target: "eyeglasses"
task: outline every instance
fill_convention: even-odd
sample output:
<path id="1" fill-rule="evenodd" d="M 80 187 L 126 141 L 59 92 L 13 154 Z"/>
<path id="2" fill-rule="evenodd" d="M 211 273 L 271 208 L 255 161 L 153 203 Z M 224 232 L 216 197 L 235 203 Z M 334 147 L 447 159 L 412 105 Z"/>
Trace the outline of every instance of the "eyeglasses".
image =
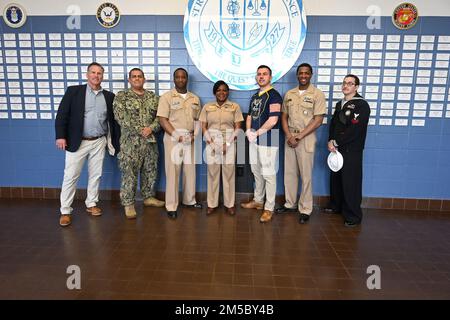
<path id="1" fill-rule="evenodd" d="M 350 87 L 356 84 L 352 82 L 344 82 L 343 81 L 342 86 L 348 86 Z"/>

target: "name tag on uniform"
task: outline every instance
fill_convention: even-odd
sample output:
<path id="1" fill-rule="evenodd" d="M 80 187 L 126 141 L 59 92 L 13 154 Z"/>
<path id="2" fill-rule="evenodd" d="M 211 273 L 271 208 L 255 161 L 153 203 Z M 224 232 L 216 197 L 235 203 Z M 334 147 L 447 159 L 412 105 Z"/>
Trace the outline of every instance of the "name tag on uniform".
<path id="1" fill-rule="evenodd" d="M 180 101 L 173 101 L 171 105 L 175 107 L 175 106 L 179 106 L 180 105 Z"/>
<path id="2" fill-rule="evenodd" d="M 304 96 L 303 102 L 310 103 L 312 104 L 314 101 L 311 97 L 307 96 L 305 98 Z"/>

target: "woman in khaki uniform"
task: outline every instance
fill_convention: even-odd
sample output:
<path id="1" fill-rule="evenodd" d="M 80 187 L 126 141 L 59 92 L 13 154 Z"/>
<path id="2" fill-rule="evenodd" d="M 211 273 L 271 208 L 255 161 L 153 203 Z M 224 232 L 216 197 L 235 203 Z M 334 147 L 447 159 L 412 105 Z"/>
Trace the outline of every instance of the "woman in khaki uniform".
<path id="1" fill-rule="evenodd" d="M 220 80 L 215 83 L 213 87 L 213 92 L 217 101 L 207 103 L 203 108 L 200 114 L 199 120 L 201 121 L 203 134 L 207 144 L 206 149 L 206 159 L 208 166 L 207 199 L 208 205 L 207 214 L 211 214 L 218 206 L 219 194 L 220 171 L 222 168 L 222 179 L 223 185 L 224 205 L 227 209 L 227 213 L 231 215 L 235 215 L 235 166 L 236 152 L 235 139 L 244 119 L 239 105 L 228 100 L 229 92 L 229 87 L 225 82 Z"/>

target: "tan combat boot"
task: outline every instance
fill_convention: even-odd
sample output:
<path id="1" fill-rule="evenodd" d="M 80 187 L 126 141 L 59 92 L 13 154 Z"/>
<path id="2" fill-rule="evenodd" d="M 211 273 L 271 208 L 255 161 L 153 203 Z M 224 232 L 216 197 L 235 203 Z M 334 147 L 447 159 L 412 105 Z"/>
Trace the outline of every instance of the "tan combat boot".
<path id="1" fill-rule="evenodd" d="M 144 199 L 144 206 L 162 207 L 165 205 L 165 202 L 157 199 L 154 197 L 151 197 Z"/>
<path id="2" fill-rule="evenodd" d="M 128 219 L 135 219 L 136 217 L 136 213 L 134 205 L 129 205 L 124 207 L 125 211 L 125 214 Z"/>

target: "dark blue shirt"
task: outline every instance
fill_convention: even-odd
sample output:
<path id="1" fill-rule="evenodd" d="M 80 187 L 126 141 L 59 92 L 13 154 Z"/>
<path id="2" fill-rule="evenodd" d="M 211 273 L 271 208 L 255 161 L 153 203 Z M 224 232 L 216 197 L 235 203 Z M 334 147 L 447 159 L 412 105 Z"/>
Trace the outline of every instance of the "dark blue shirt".
<path id="1" fill-rule="evenodd" d="M 280 94 L 272 86 L 270 89 L 263 92 L 262 93 L 258 92 L 253 95 L 250 102 L 249 110 L 248 115 L 251 116 L 251 128 L 255 130 L 255 131 L 261 128 L 268 119 L 273 116 L 281 117 L 281 112 L 282 98 Z M 259 136 L 257 141 L 258 145 L 269 146 L 273 145 L 278 146 L 280 141 L 272 141 L 272 130 L 277 128 L 278 132 L 278 138 L 279 136 L 280 121 L 278 120 L 275 126 L 264 134 Z M 278 107 L 269 106 L 274 104 L 278 104 Z"/>

